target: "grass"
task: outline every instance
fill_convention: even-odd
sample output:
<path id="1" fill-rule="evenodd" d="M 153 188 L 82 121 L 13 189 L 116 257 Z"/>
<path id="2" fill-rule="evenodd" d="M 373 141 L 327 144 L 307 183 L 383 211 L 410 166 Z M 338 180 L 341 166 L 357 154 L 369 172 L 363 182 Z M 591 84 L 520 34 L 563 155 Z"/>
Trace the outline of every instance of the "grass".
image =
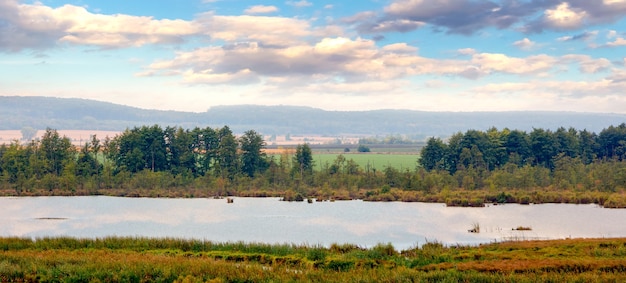
<path id="1" fill-rule="evenodd" d="M 175 239 L 119 238 L 86 239 L 64 238 L 35 239 L 15 238 L 0 238 L 0 281 L 79 282 L 445 282 L 535 282 L 539 281 L 568 282 L 623 282 L 626 278 L 626 238 L 616 239 L 573 239 L 546 241 L 528 241 L 495 243 L 478 246 L 445 246 L 437 242 L 430 242 L 408 250 L 398 251 L 390 244 L 380 244 L 368 249 L 349 244 L 334 244 L 329 247 L 284 244 L 272 245 L 257 243 L 215 243 L 206 241 Z"/>
<path id="2" fill-rule="evenodd" d="M 366 171 L 368 167 L 372 170 L 382 171 L 387 167 L 392 167 L 399 170 L 403 170 L 407 169 L 412 170 L 416 168 L 419 155 L 417 154 L 397 153 L 313 153 L 313 160 L 315 163 L 315 170 L 319 171 L 324 169 L 326 165 L 331 166 L 340 154 L 342 154 L 346 159 L 346 161 L 352 159 L 359 167 L 362 171 Z M 280 160 L 280 154 L 269 154 L 277 160 Z"/>
<path id="3" fill-rule="evenodd" d="M 358 164 L 360 169 L 364 171 L 369 167 L 369 168 L 381 171 L 386 167 L 392 167 L 401 170 L 409 169 L 410 170 L 414 170 L 417 164 L 418 156 L 420 155 L 412 154 L 399 154 L 395 153 L 391 154 L 375 153 L 346 153 L 342 155 L 348 160 L 352 159 Z M 322 170 L 326 164 L 331 165 L 333 164 L 339 154 L 327 153 L 321 153 L 317 154 L 313 154 L 313 159 L 317 170 Z"/>

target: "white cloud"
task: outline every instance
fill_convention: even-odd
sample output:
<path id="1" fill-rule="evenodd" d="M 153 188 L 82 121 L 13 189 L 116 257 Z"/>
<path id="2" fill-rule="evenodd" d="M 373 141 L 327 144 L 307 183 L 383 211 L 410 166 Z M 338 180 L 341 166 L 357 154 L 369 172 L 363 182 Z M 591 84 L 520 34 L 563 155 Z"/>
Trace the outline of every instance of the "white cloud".
<path id="1" fill-rule="evenodd" d="M 535 74 L 552 69 L 557 60 L 553 57 L 546 55 L 537 55 L 521 58 L 510 57 L 504 54 L 480 53 L 472 56 L 471 63 L 479 67 L 482 71 L 487 73 L 496 72 L 500 72 L 512 74 Z"/>
<path id="2" fill-rule="evenodd" d="M 458 54 L 463 55 L 473 55 L 477 53 L 477 51 L 475 49 L 471 48 L 465 48 L 457 50 Z"/>
<path id="3" fill-rule="evenodd" d="M 38 4 L 19 4 L 13 1 L 3 1 L 0 5 L 0 18 L 7 20 L 8 26 L 0 25 L 0 33 L 4 39 L 0 39 L 0 48 L 11 50 L 19 50 L 27 48 L 36 49 L 50 47 L 62 42 L 84 45 L 91 45 L 116 48 L 121 47 L 141 46 L 146 44 L 169 43 L 177 43 L 182 42 L 184 37 L 195 34 L 199 31 L 199 27 L 192 22 L 180 20 L 156 20 L 150 17 L 145 17 L 122 15 L 106 15 L 89 13 L 85 8 L 71 5 L 66 5 L 56 8 L 52 8 Z"/>
<path id="4" fill-rule="evenodd" d="M 606 5 L 622 5 L 626 4 L 626 0 L 603 0 L 603 3 Z"/>
<path id="5" fill-rule="evenodd" d="M 581 27 L 587 15 L 586 11 L 576 9 L 572 9 L 568 2 L 563 2 L 553 9 L 549 9 L 544 12 L 545 22 L 552 27 L 558 29 L 573 29 Z"/>
<path id="6" fill-rule="evenodd" d="M 303 37 L 313 35 L 313 32 L 308 21 L 296 19 L 279 17 L 253 16 L 248 15 L 236 16 L 223 16 L 207 13 L 200 16 L 195 22 L 199 24 L 203 27 L 203 33 L 211 38 L 222 40 L 229 42 L 252 41 L 256 41 L 266 45 L 277 45 L 282 46 L 298 44 Z"/>
<path id="7" fill-rule="evenodd" d="M 277 12 L 279 9 L 275 6 L 256 5 L 248 8 L 244 11 L 244 13 L 249 15 L 258 14 L 264 14 Z"/>
<path id="8" fill-rule="evenodd" d="M 531 50 L 538 45 L 534 42 L 528 39 L 529 38 L 524 38 L 524 39 L 517 41 L 514 42 L 513 45 L 523 50 Z"/>
<path id="9" fill-rule="evenodd" d="M 312 3 L 305 0 L 300 0 L 302 1 L 286 1 L 286 4 L 291 6 L 300 7 L 306 7 L 314 5 Z"/>
<path id="10" fill-rule="evenodd" d="M 569 64 L 571 63 L 578 64 L 581 72 L 589 74 L 590 73 L 595 73 L 606 70 L 611 66 L 611 62 L 604 58 L 597 59 L 593 59 L 592 57 L 587 55 L 569 54 L 570 55 L 565 55 L 560 58 L 561 64 Z"/>
<path id="11" fill-rule="evenodd" d="M 606 45 L 610 47 L 625 46 L 626 44 L 626 39 L 620 37 L 618 38 L 617 38 L 613 41 L 606 44 Z"/>
<path id="12" fill-rule="evenodd" d="M 614 30 L 610 30 L 607 34 L 606 38 L 607 37 L 609 39 L 615 38 L 617 36 L 617 32 Z"/>

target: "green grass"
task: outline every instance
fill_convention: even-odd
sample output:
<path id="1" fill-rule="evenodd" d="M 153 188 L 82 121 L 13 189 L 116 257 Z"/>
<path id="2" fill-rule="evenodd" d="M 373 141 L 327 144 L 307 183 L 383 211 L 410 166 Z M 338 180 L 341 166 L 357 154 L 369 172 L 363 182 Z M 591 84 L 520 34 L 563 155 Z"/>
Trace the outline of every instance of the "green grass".
<path id="1" fill-rule="evenodd" d="M 395 154 L 361 153 L 346 153 L 342 155 L 348 160 L 352 159 L 357 163 L 362 170 L 366 170 L 367 167 L 378 170 L 382 170 L 386 167 L 392 167 L 401 170 L 407 169 L 411 170 L 415 169 L 419 155 L 415 154 Z M 319 154 L 313 154 L 313 159 L 315 163 L 315 170 L 321 170 L 327 164 L 331 166 L 339 154 L 328 153 L 330 154 L 321 153 Z"/>

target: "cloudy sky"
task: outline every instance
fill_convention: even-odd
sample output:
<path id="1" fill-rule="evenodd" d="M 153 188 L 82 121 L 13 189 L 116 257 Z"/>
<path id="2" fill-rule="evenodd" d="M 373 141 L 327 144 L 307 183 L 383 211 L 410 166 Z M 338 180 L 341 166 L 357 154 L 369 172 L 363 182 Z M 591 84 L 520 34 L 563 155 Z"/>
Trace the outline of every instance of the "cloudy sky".
<path id="1" fill-rule="evenodd" d="M 144 108 L 203 112 L 215 105 L 251 104 L 274 105 L 300 105 L 332 110 L 406 109 L 433 111 L 555 110 L 626 113 L 626 0 L 366 0 L 336 1 L 160 0 L 140 1 L 46 0 L 34 1 L 0 0 L 0 95 L 73 97 L 99 100 Z"/>

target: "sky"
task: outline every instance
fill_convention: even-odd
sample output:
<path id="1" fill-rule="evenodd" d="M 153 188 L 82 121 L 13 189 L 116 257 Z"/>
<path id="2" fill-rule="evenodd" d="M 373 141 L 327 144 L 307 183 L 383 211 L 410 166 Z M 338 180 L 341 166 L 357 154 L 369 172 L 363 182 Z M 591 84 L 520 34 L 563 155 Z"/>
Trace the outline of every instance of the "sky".
<path id="1" fill-rule="evenodd" d="M 217 0 L 161 0 L 139 1 L 117 0 L 46 0 L 34 1 L 0 0 L 0 96 L 44 96 L 91 99 L 149 109 L 203 112 L 215 106 L 248 104 L 306 106 L 330 110 L 404 109 L 430 111 L 514 111 L 533 110 L 626 113 L 626 0 L 371 0 L 331 1 L 301 0 L 277 1 Z"/>

